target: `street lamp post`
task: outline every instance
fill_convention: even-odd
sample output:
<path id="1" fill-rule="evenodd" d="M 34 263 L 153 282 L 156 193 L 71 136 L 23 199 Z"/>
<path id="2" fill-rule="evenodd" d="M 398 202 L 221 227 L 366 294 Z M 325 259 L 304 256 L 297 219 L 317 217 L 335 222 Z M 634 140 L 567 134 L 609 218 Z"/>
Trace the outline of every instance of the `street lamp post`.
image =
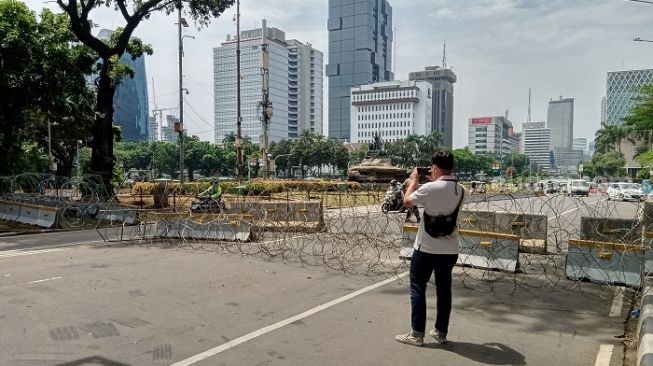
<path id="1" fill-rule="evenodd" d="M 182 16 L 182 2 L 179 0 L 177 4 L 178 12 L 178 66 L 179 100 L 179 125 L 176 129 L 179 135 L 179 155 L 180 181 L 183 185 L 185 179 L 184 174 L 184 124 L 183 101 L 183 94 L 184 90 L 183 85 L 183 38 L 186 36 L 182 36 L 182 27 L 188 27 L 188 24 Z"/>
<path id="2" fill-rule="evenodd" d="M 275 178 L 276 176 L 276 164 L 277 158 L 281 157 L 292 156 L 295 154 L 291 153 L 289 154 L 280 154 L 275 157 L 274 158 L 273 160 L 275 168 Z M 267 156 L 266 159 L 267 161 Z"/>

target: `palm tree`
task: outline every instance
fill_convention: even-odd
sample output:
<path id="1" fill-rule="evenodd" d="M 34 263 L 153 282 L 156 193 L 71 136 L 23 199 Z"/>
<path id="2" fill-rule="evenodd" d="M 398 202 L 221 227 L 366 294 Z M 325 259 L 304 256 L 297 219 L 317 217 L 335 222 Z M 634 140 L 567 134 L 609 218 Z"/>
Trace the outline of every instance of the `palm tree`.
<path id="1" fill-rule="evenodd" d="M 596 132 L 595 137 L 595 141 L 597 149 L 601 150 L 605 153 L 616 149 L 621 154 L 621 143 L 629 134 L 629 130 L 626 126 L 622 125 L 609 125 L 605 123 L 601 123 L 602 128 Z"/>

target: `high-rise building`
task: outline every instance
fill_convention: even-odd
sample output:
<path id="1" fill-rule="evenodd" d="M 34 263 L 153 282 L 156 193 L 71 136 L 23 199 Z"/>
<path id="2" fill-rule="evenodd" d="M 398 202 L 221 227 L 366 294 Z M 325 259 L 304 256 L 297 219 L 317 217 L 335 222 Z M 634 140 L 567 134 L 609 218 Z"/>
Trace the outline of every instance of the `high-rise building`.
<path id="1" fill-rule="evenodd" d="M 240 37 L 241 57 L 241 133 L 243 137 L 250 137 L 253 142 L 258 143 L 262 135 L 261 112 L 259 105 L 262 99 L 262 78 L 259 58 L 263 44 L 267 45 L 269 65 L 269 100 L 272 104 L 273 113 L 269 123 L 269 142 L 296 137 L 305 129 L 321 133 L 322 117 L 322 54 L 310 45 L 294 40 L 287 41 L 285 32 L 273 27 L 267 27 L 265 19 L 262 26 L 256 29 L 241 31 Z M 237 109 L 236 48 L 237 38 L 228 35 L 226 41 L 214 49 L 214 99 L 215 143 L 221 143 L 227 135 L 236 132 Z"/>
<path id="2" fill-rule="evenodd" d="M 179 122 L 179 118 L 174 115 L 166 115 L 166 124 L 161 126 L 161 141 L 174 142 L 178 142 L 179 138 L 178 139 L 178 134 L 175 130 L 174 126 L 175 122 Z"/>
<path id="3" fill-rule="evenodd" d="M 289 138 L 296 138 L 301 131 L 307 130 L 313 133 L 322 134 L 323 114 L 323 54 L 318 50 L 314 49 L 310 43 L 306 44 L 293 39 L 288 41 L 288 63 L 289 91 L 288 129 Z"/>
<path id="4" fill-rule="evenodd" d="M 556 167 L 559 173 L 563 174 L 567 172 L 572 172 L 577 170 L 578 165 L 582 162 L 583 158 L 583 151 L 569 148 L 555 147 L 553 151 L 555 167 Z"/>
<path id="5" fill-rule="evenodd" d="M 114 107 L 113 124 L 120 126 L 122 138 L 125 141 L 147 141 L 149 132 L 149 112 L 147 79 L 144 56 L 140 56 L 134 61 L 130 53 L 126 52 L 120 57 L 120 63 L 131 67 L 134 73 L 133 78 L 128 76 L 124 77 L 116 88 L 114 96 Z M 109 39 L 111 35 L 111 31 L 107 29 L 102 29 L 98 34 L 98 38 L 104 40 Z"/>
<path id="6" fill-rule="evenodd" d="M 432 107 L 432 87 L 430 83 L 423 81 L 389 81 L 354 87 L 351 90 L 351 124 L 350 139 L 352 143 L 372 143 L 376 134 L 384 141 L 394 141 L 405 138 L 410 134 L 425 135 L 431 133 Z"/>
<path id="7" fill-rule="evenodd" d="M 504 157 L 509 156 L 511 152 L 519 150 L 520 142 L 520 135 L 514 132 L 512 123 L 504 116 L 470 118 L 468 126 L 468 147 L 470 151 L 476 154 L 493 154 L 497 156 Z"/>
<path id="8" fill-rule="evenodd" d="M 328 63 L 326 67 L 326 75 L 329 79 L 329 111 L 328 136 L 345 140 L 350 140 L 351 104 L 350 95 L 352 86 L 366 85 L 382 81 L 389 81 L 394 79 L 391 62 L 393 37 L 392 22 L 392 8 L 387 0 L 329 0 L 328 28 L 329 40 Z"/>
<path id="9" fill-rule="evenodd" d="M 156 116 L 148 116 L 149 126 L 148 141 L 159 141 L 160 139 L 160 135 L 158 127 L 158 122 Z"/>
<path id="10" fill-rule="evenodd" d="M 409 73 L 409 80 L 421 80 L 428 81 L 432 86 L 433 91 L 432 102 L 432 112 L 431 130 L 439 132 L 443 138 L 445 146 L 451 148 L 453 141 L 453 85 L 457 79 L 455 73 L 449 69 L 443 69 L 438 66 L 429 66 L 423 71 L 413 72 Z"/>
<path id="11" fill-rule="evenodd" d="M 547 126 L 551 132 L 551 149 L 561 148 L 572 149 L 574 113 L 574 98 L 564 98 L 561 96 L 559 100 L 551 100 L 548 107 Z"/>
<path id="12" fill-rule="evenodd" d="M 522 152 L 529 158 L 530 162 L 536 164 L 537 166 L 545 169 L 551 167 L 550 142 L 550 130 L 546 126 L 546 122 L 532 122 L 528 123 L 524 123 L 523 128 L 521 144 L 522 144 Z"/>
<path id="13" fill-rule="evenodd" d="M 588 149 L 588 142 L 586 138 L 574 138 L 572 142 L 572 147 L 574 150 L 578 150 L 585 151 Z"/>
<path id="14" fill-rule="evenodd" d="M 642 70 L 635 70 L 611 72 L 607 73 L 606 121 L 610 125 L 621 123 L 623 117 L 625 117 L 633 106 L 638 103 L 638 97 L 642 95 L 640 90 L 641 86 L 653 84 L 653 69 L 644 69 Z"/>

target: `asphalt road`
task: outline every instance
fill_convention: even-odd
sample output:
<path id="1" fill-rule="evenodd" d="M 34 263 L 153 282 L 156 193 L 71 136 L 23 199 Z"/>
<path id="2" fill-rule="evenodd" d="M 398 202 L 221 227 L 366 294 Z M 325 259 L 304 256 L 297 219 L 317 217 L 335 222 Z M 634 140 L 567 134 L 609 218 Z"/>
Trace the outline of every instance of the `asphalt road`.
<path id="1" fill-rule="evenodd" d="M 550 278 L 541 275 L 521 276 L 518 287 L 512 277 L 457 267 L 454 289 L 454 307 L 448 345 L 440 346 L 428 341 L 423 349 L 395 343 L 393 335 L 409 330 L 409 301 L 406 277 L 352 275 L 319 266 L 303 266 L 300 262 L 195 249 L 191 246 L 177 247 L 104 245 L 96 230 L 45 234 L 0 238 L 0 365 L 265 365 L 621 365 L 623 350 L 620 340 L 631 301 L 622 289 L 585 283 L 571 283 L 562 277 Z M 540 207 L 536 201 L 491 202 L 487 209 L 526 207 L 533 212 L 546 212 L 558 225 L 563 218 L 572 226 L 581 215 L 604 212 L 625 217 L 637 215 L 638 205 L 631 203 L 604 204 L 599 196 L 574 200 L 558 196 Z M 374 216 L 355 227 L 364 236 L 379 228 L 382 233 L 397 230 L 401 220 L 384 217 L 365 208 L 356 213 L 331 211 L 328 215 L 331 230 L 344 230 L 352 216 Z M 287 242 L 319 243 L 325 234 L 284 236 Z M 430 287 L 428 324 L 433 325 L 434 291 Z M 375 239 L 386 240 L 383 233 Z"/>

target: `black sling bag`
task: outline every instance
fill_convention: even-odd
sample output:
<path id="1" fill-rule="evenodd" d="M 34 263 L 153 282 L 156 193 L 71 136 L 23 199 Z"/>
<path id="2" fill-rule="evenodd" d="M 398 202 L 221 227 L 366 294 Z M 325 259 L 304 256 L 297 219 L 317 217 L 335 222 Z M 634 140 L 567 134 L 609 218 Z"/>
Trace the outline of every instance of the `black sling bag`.
<path id="1" fill-rule="evenodd" d="M 461 186 L 461 198 L 455 210 L 450 215 L 442 215 L 432 216 L 427 214 L 425 210 L 423 213 L 424 227 L 427 234 L 434 238 L 440 237 L 452 234 L 456 227 L 458 214 L 464 199 L 464 190 Z M 458 185 L 457 180 L 446 180 L 456 182 L 453 192 L 457 191 Z"/>

